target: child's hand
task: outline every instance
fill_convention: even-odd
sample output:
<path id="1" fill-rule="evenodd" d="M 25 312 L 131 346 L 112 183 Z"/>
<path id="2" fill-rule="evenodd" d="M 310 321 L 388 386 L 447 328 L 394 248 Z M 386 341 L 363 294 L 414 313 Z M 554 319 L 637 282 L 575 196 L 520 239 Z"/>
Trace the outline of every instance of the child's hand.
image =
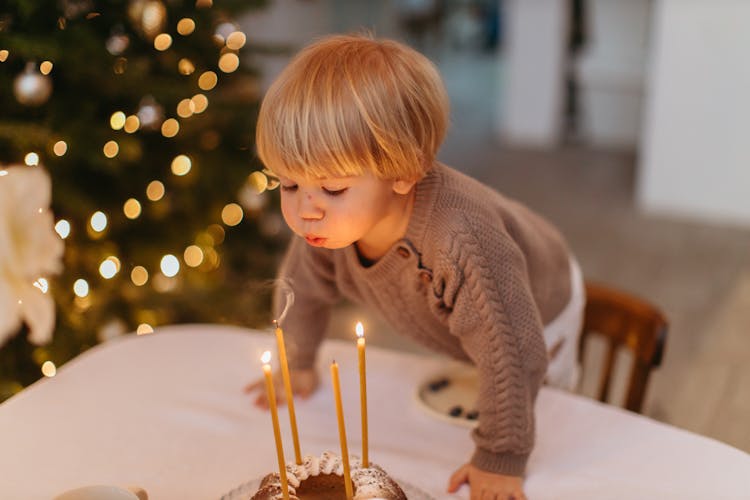
<path id="1" fill-rule="evenodd" d="M 306 398 L 312 394 L 317 388 L 319 384 L 319 378 L 317 372 L 313 369 L 306 369 L 304 370 L 290 370 L 290 380 L 293 394 Z M 245 386 L 244 392 L 249 393 L 260 390 L 254 402 L 256 406 L 266 409 L 269 407 L 268 401 L 265 389 L 265 379 L 261 378 Z M 282 405 L 286 403 L 285 391 L 281 374 L 278 372 L 274 374 L 274 387 L 277 404 Z"/>
<path id="2" fill-rule="evenodd" d="M 496 474 L 479 469 L 467 462 L 450 477 L 448 488 L 448 493 L 455 493 L 463 483 L 468 483 L 470 487 L 470 500 L 490 499 L 497 500 L 526 500 L 522 487 L 523 481 L 521 477 Z"/>

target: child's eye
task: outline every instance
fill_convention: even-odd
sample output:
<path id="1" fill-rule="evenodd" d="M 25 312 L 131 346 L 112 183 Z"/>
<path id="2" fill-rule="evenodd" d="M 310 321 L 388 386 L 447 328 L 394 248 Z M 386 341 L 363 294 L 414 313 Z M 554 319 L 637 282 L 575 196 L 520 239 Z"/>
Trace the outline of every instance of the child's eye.
<path id="1" fill-rule="evenodd" d="M 342 194 L 347 191 L 348 188 L 337 189 L 333 189 L 323 188 L 323 190 L 327 195 L 332 196 L 337 196 Z"/>
<path id="2" fill-rule="evenodd" d="M 281 184 L 280 186 L 282 191 L 288 192 L 292 192 L 296 191 L 298 186 L 295 184 L 287 185 Z"/>

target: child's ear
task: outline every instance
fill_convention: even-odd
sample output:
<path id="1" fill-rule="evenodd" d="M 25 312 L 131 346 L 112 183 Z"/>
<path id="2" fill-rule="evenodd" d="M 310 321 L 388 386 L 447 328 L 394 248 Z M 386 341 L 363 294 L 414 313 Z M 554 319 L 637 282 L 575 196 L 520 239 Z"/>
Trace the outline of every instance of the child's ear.
<path id="1" fill-rule="evenodd" d="M 403 195 L 408 194 L 417 182 L 414 180 L 410 180 L 400 179 L 393 182 L 393 191 L 398 194 Z"/>

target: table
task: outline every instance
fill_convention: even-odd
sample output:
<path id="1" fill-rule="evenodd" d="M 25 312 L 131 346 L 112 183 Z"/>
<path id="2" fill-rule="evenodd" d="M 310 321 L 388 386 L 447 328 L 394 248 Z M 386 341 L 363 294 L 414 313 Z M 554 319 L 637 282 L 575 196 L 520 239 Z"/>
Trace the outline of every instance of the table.
<path id="1" fill-rule="evenodd" d="M 247 382 L 261 377 L 260 352 L 275 347 L 272 333 L 215 325 L 178 325 L 159 328 L 148 336 L 126 335 L 93 348 L 60 368 L 55 377 L 41 380 L 0 405 L 0 499 L 48 499 L 63 491 L 87 484 L 137 485 L 147 489 L 151 499 L 217 499 L 243 482 L 276 469 L 276 457 L 269 413 L 256 409 L 242 389 Z M 718 442 L 613 407 L 550 388 L 543 388 L 537 401 L 538 442 L 530 461 L 525 489 L 530 499 L 750 499 L 750 457 L 744 452 Z M 398 478 L 405 479 L 437 498 L 469 498 L 465 486 L 456 496 L 444 493 L 449 474 L 471 454 L 473 446 L 466 428 L 436 420 L 415 403 L 414 392 L 417 383 L 446 367 L 446 360 L 368 347 L 368 393 L 370 405 L 370 458 Z M 339 449 L 331 385 L 326 367 L 333 357 L 340 365 L 350 452 L 360 454 L 359 397 L 356 348 L 353 342 L 326 341 L 320 354 L 322 386 L 311 398 L 296 403 L 302 454 Z M 286 410 L 280 412 L 287 459 L 294 459 Z"/>

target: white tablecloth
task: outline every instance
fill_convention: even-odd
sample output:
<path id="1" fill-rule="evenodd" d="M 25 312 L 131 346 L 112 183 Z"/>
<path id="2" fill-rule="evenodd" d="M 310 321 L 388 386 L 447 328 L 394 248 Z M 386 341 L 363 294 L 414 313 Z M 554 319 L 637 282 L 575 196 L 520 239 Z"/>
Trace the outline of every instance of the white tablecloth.
<path id="1" fill-rule="evenodd" d="M 183 325 L 160 328 L 154 334 L 136 337 L 131 335 L 97 346 L 62 367 L 54 378 L 42 380 L 0 405 L 0 498 L 12 500 L 48 499 L 65 490 L 88 484 L 138 485 L 146 489 L 152 499 L 216 499 L 238 485 L 277 468 L 269 413 L 256 409 L 241 389 L 248 381 L 261 377 L 260 352 L 274 347 L 273 335 L 239 328 L 213 325 Z M 586 399 L 544 387 L 537 401 L 538 443 L 529 463 L 526 489 L 529 499 L 750 499 L 750 457 L 739 449 Z M 469 498 L 465 486 L 456 496 L 444 493 L 450 473 L 470 456 L 473 446 L 467 429 L 432 418 L 415 403 L 413 393 L 418 382 L 445 367 L 445 361 L 368 347 L 368 392 L 370 407 L 370 458 L 398 478 L 404 479 L 439 498 Z M 313 397 L 296 403 L 302 454 L 338 449 L 338 436 L 327 364 L 333 357 L 340 364 L 350 452 L 360 454 L 359 393 L 355 342 L 328 341 L 320 355 L 323 386 Z M 294 458 L 286 410 L 280 413 L 288 459 Z"/>

